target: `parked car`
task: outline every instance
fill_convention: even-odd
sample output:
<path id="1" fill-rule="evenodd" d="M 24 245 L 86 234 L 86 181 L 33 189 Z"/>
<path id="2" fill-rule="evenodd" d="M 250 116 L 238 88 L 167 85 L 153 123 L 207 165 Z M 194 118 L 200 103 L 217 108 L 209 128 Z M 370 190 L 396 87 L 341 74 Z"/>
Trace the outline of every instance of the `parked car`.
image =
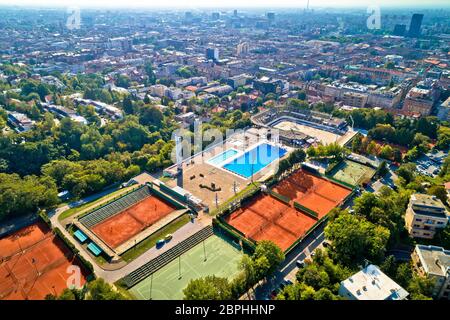
<path id="1" fill-rule="evenodd" d="M 296 262 L 296 266 L 299 268 L 303 268 L 305 266 L 305 262 L 301 260 L 297 260 Z"/>
<path id="2" fill-rule="evenodd" d="M 156 246 L 159 247 L 164 245 L 165 244 L 165 240 L 164 239 L 160 239 L 156 242 Z"/>
<path id="3" fill-rule="evenodd" d="M 169 235 L 166 235 L 164 239 L 166 242 L 170 241 L 173 237 L 173 235 L 171 234 L 167 234 Z"/>

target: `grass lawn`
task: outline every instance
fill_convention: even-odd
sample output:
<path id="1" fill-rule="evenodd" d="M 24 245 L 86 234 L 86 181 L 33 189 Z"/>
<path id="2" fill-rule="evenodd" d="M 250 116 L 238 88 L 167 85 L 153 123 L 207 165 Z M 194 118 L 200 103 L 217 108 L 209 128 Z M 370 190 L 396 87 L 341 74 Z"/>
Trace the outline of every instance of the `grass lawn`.
<path id="1" fill-rule="evenodd" d="M 123 193 L 125 193 L 136 187 L 137 186 L 132 186 L 130 187 L 116 190 L 105 196 L 97 199 L 90 202 L 88 202 L 79 206 L 71 208 L 65 211 L 61 214 L 59 215 L 58 220 L 61 221 L 78 213 L 89 208 L 90 207 L 100 203 L 105 200 L 112 197 L 109 202 L 115 200 L 117 197 L 114 196 L 119 196 Z M 106 204 L 107 202 L 103 203 Z"/>
<path id="2" fill-rule="evenodd" d="M 190 222 L 190 218 L 188 214 L 185 214 L 170 223 L 154 233 L 144 240 L 132 248 L 121 255 L 121 258 L 127 262 L 130 262 L 156 245 L 156 242 L 160 239 L 164 238 L 168 234 L 172 234 L 186 224 Z"/>
<path id="3" fill-rule="evenodd" d="M 144 300 L 152 299 L 157 300 L 181 300 L 183 297 L 183 290 L 191 280 L 210 275 L 214 275 L 227 278 L 231 280 L 239 271 L 238 264 L 242 256 L 242 252 L 223 238 L 215 235 L 213 235 L 191 249 L 157 271 L 152 275 L 140 282 L 129 290 L 137 299 Z"/>

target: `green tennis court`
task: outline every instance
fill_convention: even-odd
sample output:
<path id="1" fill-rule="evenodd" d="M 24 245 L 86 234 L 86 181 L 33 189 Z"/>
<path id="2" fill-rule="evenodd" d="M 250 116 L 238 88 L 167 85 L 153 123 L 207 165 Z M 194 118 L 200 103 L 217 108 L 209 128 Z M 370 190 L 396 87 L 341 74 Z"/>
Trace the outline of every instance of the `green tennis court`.
<path id="1" fill-rule="evenodd" d="M 145 300 L 151 299 L 158 300 L 180 300 L 184 297 L 182 290 L 187 286 L 190 280 L 211 275 L 215 275 L 221 277 L 225 277 L 229 279 L 236 275 L 238 271 L 238 264 L 242 256 L 242 252 L 236 247 L 217 235 L 213 235 L 191 249 L 159 270 L 130 289 L 131 293 L 138 299 Z M 181 266 L 181 279 L 180 276 L 180 264 Z M 206 262 L 205 259 L 205 251 L 206 253 Z"/>
<path id="2" fill-rule="evenodd" d="M 348 160 L 345 160 L 335 168 L 331 174 L 332 177 L 339 180 L 356 186 L 372 178 L 376 171 L 372 168 L 356 162 Z"/>

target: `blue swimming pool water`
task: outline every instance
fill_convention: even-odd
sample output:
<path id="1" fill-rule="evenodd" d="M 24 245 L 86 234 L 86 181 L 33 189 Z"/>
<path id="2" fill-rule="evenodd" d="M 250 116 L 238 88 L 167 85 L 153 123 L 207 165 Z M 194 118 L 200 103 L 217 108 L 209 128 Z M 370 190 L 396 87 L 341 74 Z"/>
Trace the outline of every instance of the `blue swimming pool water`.
<path id="1" fill-rule="evenodd" d="M 285 149 L 270 145 L 270 144 L 263 143 L 255 148 L 251 149 L 241 156 L 224 165 L 223 168 L 233 172 L 246 178 L 251 177 L 252 173 L 254 174 L 258 172 L 270 164 L 274 161 L 284 156 L 287 152 Z"/>
<path id="2" fill-rule="evenodd" d="M 208 160 L 208 164 L 209 163 L 213 165 L 218 165 L 238 153 L 238 151 L 233 149 L 229 149 L 214 157 Z"/>

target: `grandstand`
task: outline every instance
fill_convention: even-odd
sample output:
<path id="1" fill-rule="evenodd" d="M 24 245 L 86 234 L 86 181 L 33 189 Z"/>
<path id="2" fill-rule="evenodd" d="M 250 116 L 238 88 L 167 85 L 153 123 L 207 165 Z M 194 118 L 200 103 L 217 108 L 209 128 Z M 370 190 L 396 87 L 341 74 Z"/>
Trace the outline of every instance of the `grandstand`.
<path id="1" fill-rule="evenodd" d="M 311 139 L 327 144 L 337 142 L 343 145 L 347 143 L 352 138 L 354 134 L 353 130 L 348 130 L 347 122 L 343 119 L 335 118 L 328 114 L 309 110 L 303 110 L 290 107 L 278 107 L 280 108 L 270 109 L 259 113 L 251 118 L 252 122 L 258 127 L 273 128 L 279 130 L 279 136 L 282 141 L 291 145 L 302 145 Z"/>
<path id="2" fill-rule="evenodd" d="M 148 183 L 139 188 L 123 196 L 116 200 L 90 212 L 80 217 L 74 222 L 75 226 L 89 238 L 106 256 L 115 260 L 119 259 L 119 256 L 160 229 L 187 213 L 189 209 L 181 203 L 182 197 L 174 198 L 175 191 L 169 192 L 157 184 Z"/>

